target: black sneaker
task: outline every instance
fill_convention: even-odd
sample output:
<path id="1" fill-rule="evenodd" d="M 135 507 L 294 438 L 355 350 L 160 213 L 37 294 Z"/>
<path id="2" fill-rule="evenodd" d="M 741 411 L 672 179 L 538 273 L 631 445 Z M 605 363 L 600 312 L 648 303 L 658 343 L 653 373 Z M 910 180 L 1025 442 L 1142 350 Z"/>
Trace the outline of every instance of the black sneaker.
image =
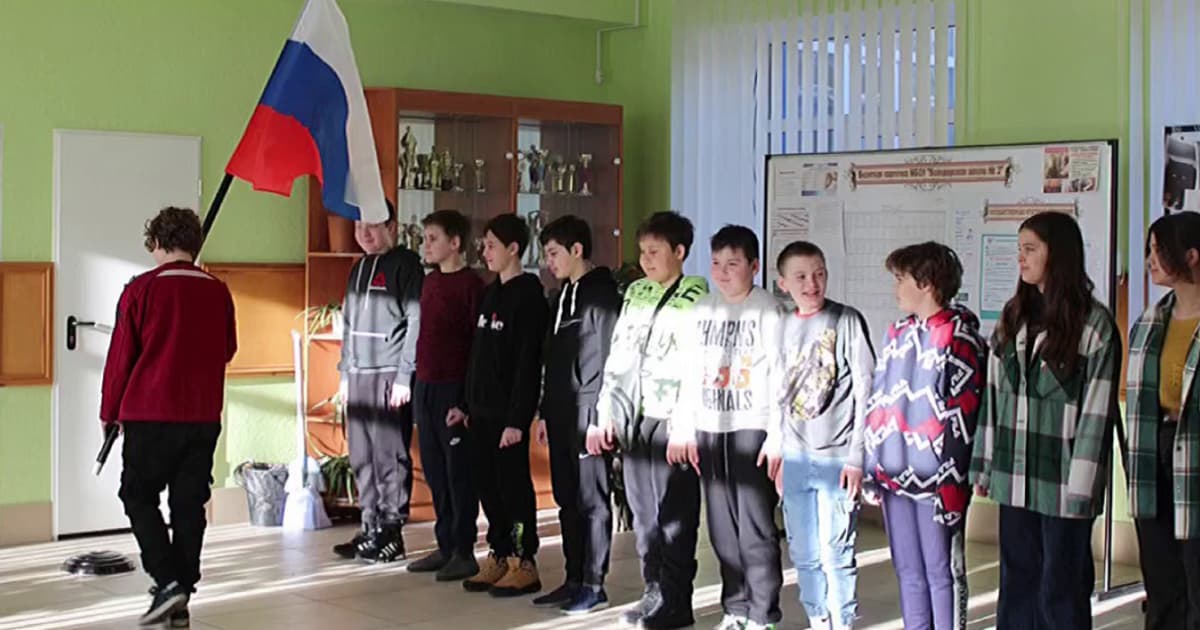
<path id="1" fill-rule="evenodd" d="M 362 549 L 371 537 L 367 530 L 363 529 L 358 532 L 350 541 L 333 546 L 333 552 L 340 557 L 346 559 L 353 559 L 359 556 Z"/>
<path id="2" fill-rule="evenodd" d="M 561 612 L 567 615 L 580 615 L 608 608 L 609 602 L 606 593 L 602 588 L 582 587 L 577 590 L 574 598 L 560 607 Z"/>
<path id="3" fill-rule="evenodd" d="M 435 572 L 439 571 L 449 562 L 449 558 L 439 550 L 436 550 L 411 563 L 407 567 L 407 571 L 416 573 L 429 572 Z"/>
<path id="4" fill-rule="evenodd" d="M 190 614 L 186 607 L 181 610 L 177 610 L 171 614 L 167 627 L 177 629 L 184 628 L 190 628 Z"/>
<path id="5" fill-rule="evenodd" d="M 459 552 L 455 552 L 444 566 L 436 573 L 435 580 L 439 582 L 446 582 L 463 580 L 474 576 L 479 570 L 478 562 L 472 554 Z"/>
<path id="6" fill-rule="evenodd" d="M 139 619 L 139 627 L 145 627 L 158 625 L 166 622 L 177 610 L 186 609 L 189 596 L 188 590 L 173 582 L 162 588 L 155 586 L 150 589 L 150 593 L 153 597 L 150 607 Z"/>
<path id="7" fill-rule="evenodd" d="M 387 563 L 407 558 L 401 530 L 399 525 L 389 525 L 384 527 L 379 531 L 374 552 L 371 556 L 362 556 L 372 563 Z"/>
<path id="8" fill-rule="evenodd" d="M 533 607 L 560 607 L 572 601 L 576 596 L 581 586 L 580 584 L 567 582 L 551 592 L 532 600 Z"/>
<path id="9" fill-rule="evenodd" d="M 641 627 L 647 630 L 673 630 L 694 625 L 694 619 L 690 601 L 684 604 L 674 602 L 664 599 L 662 603 L 655 611 L 641 619 Z"/>
<path id="10" fill-rule="evenodd" d="M 661 589 L 657 583 L 650 583 L 645 586 L 642 597 L 637 607 L 623 614 L 623 621 L 630 626 L 638 626 L 643 618 L 652 614 L 655 610 L 661 606 L 662 600 Z"/>

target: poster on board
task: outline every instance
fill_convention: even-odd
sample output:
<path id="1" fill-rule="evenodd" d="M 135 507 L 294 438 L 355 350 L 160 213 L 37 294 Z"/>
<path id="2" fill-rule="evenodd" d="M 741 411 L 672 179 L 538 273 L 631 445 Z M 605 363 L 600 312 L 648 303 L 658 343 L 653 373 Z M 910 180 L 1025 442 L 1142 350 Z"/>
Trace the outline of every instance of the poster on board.
<path id="1" fill-rule="evenodd" d="M 1196 175 L 1200 164 L 1200 125 L 1166 127 L 1164 136 L 1165 166 L 1163 177 L 1163 198 L 1162 202 L 1163 214 L 1181 211 L 1200 211 L 1200 178 Z"/>
<path id="2" fill-rule="evenodd" d="M 791 240 L 809 240 L 824 250 L 828 270 L 827 291 L 829 298 L 855 306 L 867 319 L 875 343 L 882 345 L 889 324 L 901 316 L 895 296 L 895 279 L 883 263 L 891 250 L 932 239 L 953 247 L 963 267 L 963 282 L 955 299 L 980 315 L 982 333 L 990 334 L 1019 284 L 1017 235 L 1022 221 L 1041 212 L 1060 212 L 1072 216 L 1079 224 L 1086 246 L 1085 259 L 1098 298 L 1112 307 L 1115 259 L 1114 140 L 887 151 L 768 156 L 764 245 L 771 261 Z"/>

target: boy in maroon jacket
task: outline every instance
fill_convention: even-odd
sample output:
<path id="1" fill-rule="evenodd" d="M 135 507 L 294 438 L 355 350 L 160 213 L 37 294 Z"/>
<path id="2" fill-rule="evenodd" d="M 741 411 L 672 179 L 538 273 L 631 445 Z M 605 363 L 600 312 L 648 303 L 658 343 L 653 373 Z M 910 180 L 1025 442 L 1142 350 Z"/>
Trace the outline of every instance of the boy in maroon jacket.
<path id="1" fill-rule="evenodd" d="M 104 372 L 100 417 L 105 426 L 118 421 L 124 433 L 123 466 L 119 495 L 142 553 L 143 566 L 155 581 L 152 604 L 140 621 L 140 625 L 185 621 L 189 597 L 200 578 L 200 556 L 206 524 L 205 505 L 209 499 L 214 450 L 220 433 L 226 364 L 232 359 L 237 347 L 233 301 L 225 284 L 193 265 L 203 239 L 200 220 L 193 210 L 168 207 L 146 224 L 145 245 L 158 267 L 131 280 L 122 293 Z M 160 493 L 168 488 L 172 524 L 170 536 L 160 511 Z"/>

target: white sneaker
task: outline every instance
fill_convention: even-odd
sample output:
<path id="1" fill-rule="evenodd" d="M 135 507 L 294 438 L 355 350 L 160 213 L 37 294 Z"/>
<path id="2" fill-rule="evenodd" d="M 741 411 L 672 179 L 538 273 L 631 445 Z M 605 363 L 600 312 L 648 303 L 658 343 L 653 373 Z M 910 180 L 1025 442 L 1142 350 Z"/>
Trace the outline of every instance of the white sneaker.
<path id="1" fill-rule="evenodd" d="M 751 621 L 747 621 L 744 626 L 743 625 L 744 630 L 776 630 L 777 626 L 776 624 L 761 624 Z"/>
<path id="2" fill-rule="evenodd" d="M 832 621 L 830 617 L 826 617 L 822 618 L 810 618 L 810 630 L 833 630 Z"/>
<path id="3" fill-rule="evenodd" d="M 743 630 L 747 627 L 748 621 L 746 618 L 734 616 L 735 615 L 725 614 L 719 623 L 714 628 L 714 630 Z"/>

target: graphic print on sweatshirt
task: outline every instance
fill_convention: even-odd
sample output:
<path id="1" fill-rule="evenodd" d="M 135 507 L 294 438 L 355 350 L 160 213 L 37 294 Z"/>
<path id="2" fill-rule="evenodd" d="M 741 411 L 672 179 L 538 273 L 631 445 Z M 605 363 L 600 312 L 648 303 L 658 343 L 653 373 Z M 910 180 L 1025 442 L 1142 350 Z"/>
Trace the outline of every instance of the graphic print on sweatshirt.
<path id="1" fill-rule="evenodd" d="M 697 322 L 700 343 L 705 349 L 704 356 L 716 356 L 720 359 L 706 366 L 702 394 L 704 408 L 719 412 L 746 411 L 754 409 L 754 390 L 753 375 L 756 355 L 760 353 L 761 333 L 758 320 L 717 320 L 705 319 Z"/>
<path id="2" fill-rule="evenodd" d="M 794 357 L 788 357 L 787 365 L 791 366 L 786 375 L 788 407 L 789 417 L 793 422 L 804 422 L 821 415 L 830 403 L 835 390 L 837 374 L 836 346 L 837 334 L 835 329 L 829 328 L 820 333 L 817 339 L 799 350 Z"/>

